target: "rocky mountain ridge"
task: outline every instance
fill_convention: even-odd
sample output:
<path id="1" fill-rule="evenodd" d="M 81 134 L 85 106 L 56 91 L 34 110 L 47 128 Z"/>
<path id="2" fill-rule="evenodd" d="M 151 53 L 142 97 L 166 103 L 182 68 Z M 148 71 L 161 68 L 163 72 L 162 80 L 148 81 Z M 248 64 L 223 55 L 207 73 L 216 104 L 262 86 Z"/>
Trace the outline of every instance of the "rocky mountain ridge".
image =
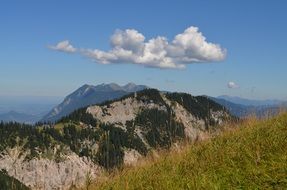
<path id="1" fill-rule="evenodd" d="M 129 83 L 125 85 L 121 86 L 115 83 L 105 84 L 95 85 L 97 86 L 86 84 L 82 86 L 69 95 L 64 99 L 62 103 L 55 107 L 46 115 L 40 120 L 43 122 L 54 122 L 80 108 L 110 100 L 118 98 L 131 92 L 142 90 L 148 88 L 147 86 L 143 85 L 137 85 L 133 83 Z"/>
<path id="2" fill-rule="evenodd" d="M 95 179 L 105 170 L 109 171 L 114 168 L 124 165 L 132 165 L 151 151 L 162 149 L 168 149 L 183 140 L 196 141 L 205 137 L 205 133 L 208 129 L 213 128 L 233 118 L 225 108 L 206 97 L 202 96 L 197 97 L 182 93 L 164 93 L 154 89 L 148 89 L 137 92 L 131 93 L 122 97 L 99 104 L 79 109 L 52 125 L 29 126 L 13 123 L 7 124 L 1 123 L 0 130 L 0 138 L 1 142 L 0 151 L 0 169 L 5 169 L 9 175 L 17 179 L 32 189 L 53 189 L 57 188 L 68 189 L 72 186 L 80 187 L 89 179 Z"/>

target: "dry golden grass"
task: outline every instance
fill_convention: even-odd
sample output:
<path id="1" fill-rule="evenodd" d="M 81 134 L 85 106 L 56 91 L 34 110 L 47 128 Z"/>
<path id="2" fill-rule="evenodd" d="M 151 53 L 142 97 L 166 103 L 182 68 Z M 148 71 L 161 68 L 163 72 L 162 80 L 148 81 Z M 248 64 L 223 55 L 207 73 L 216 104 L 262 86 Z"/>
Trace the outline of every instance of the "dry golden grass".
<path id="1" fill-rule="evenodd" d="M 124 190 L 129 189 L 198 189 L 287 189 L 287 113 L 281 113 L 280 115 L 270 119 L 259 120 L 254 117 L 250 117 L 239 123 L 230 123 L 222 128 L 221 132 L 212 133 L 217 135 L 210 138 L 210 139 L 192 144 L 182 144 L 179 149 L 173 149 L 170 151 L 161 151 L 156 154 L 151 154 L 134 167 L 126 167 L 111 174 L 105 174 L 89 187 L 89 189 L 101 190 L 104 189 Z"/>

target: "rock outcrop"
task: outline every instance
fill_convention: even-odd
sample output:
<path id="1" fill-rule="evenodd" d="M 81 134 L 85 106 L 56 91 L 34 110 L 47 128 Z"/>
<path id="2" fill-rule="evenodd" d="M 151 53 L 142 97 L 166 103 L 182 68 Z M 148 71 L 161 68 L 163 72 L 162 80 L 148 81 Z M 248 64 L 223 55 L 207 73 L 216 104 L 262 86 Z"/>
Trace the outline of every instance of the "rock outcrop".
<path id="1" fill-rule="evenodd" d="M 62 160 L 58 162 L 45 158 L 34 158 L 30 160 L 25 160 L 27 152 L 17 147 L 4 151 L 7 153 L 2 153 L 0 157 L 0 168 L 6 170 L 9 175 L 12 176 L 20 181 L 24 184 L 32 189 L 41 189 L 45 190 L 60 189 L 68 189 L 71 187 L 76 187 L 78 188 L 84 186 L 87 178 L 95 179 L 100 173 L 102 169 L 97 165 L 92 162 L 89 158 L 85 157 L 79 157 L 76 153 L 71 153 L 65 156 Z"/>

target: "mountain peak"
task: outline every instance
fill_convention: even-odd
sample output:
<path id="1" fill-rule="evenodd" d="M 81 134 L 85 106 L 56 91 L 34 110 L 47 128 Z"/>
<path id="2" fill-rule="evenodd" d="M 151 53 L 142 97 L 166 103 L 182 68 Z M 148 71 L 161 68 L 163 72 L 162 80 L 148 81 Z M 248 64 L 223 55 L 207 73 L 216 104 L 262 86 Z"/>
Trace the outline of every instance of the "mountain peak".
<path id="1" fill-rule="evenodd" d="M 129 83 L 128 83 L 122 87 L 135 87 L 136 85 L 136 84 L 131 82 Z"/>
<path id="2" fill-rule="evenodd" d="M 137 85 L 133 83 L 129 83 L 123 86 L 121 86 L 115 83 L 103 83 L 95 86 L 93 85 L 85 84 L 66 97 L 63 102 L 51 110 L 41 121 L 55 121 L 77 109 L 91 105 L 100 103 L 117 98 L 119 98 L 132 92 L 139 91 L 149 87 L 142 85 Z"/>
<path id="3" fill-rule="evenodd" d="M 111 89 L 116 90 L 122 90 L 122 87 L 119 85 L 115 83 L 110 83 L 105 86 L 109 86 Z"/>
<path id="4" fill-rule="evenodd" d="M 143 90 L 149 88 L 148 86 L 142 85 L 136 85 L 135 83 L 131 83 L 131 82 L 121 87 L 126 91 L 129 92 L 131 92 Z"/>

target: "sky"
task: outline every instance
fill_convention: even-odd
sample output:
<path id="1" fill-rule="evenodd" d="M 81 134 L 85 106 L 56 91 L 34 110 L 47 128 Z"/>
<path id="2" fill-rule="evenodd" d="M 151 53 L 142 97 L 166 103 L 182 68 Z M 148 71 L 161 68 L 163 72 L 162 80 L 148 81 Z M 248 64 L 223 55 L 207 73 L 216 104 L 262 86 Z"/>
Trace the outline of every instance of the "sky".
<path id="1" fill-rule="evenodd" d="M 276 99 L 287 100 L 287 90 L 286 86 L 287 78 L 287 21 L 287 1 L 281 0 L 274 1 L 268 0 L 255 1 L 245 0 L 211 0 L 169 1 L 165 0 L 151 1 L 147 0 L 143 1 L 126 0 L 122 1 L 70 1 L 66 0 L 32 1 L 2 0 L 0 7 L 0 96 L 49 96 L 64 97 L 84 84 L 96 84 L 115 82 L 122 85 L 131 82 L 138 84 L 143 84 L 163 90 L 186 92 L 196 95 L 206 94 L 211 96 L 228 95 L 256 99 Z"/>

